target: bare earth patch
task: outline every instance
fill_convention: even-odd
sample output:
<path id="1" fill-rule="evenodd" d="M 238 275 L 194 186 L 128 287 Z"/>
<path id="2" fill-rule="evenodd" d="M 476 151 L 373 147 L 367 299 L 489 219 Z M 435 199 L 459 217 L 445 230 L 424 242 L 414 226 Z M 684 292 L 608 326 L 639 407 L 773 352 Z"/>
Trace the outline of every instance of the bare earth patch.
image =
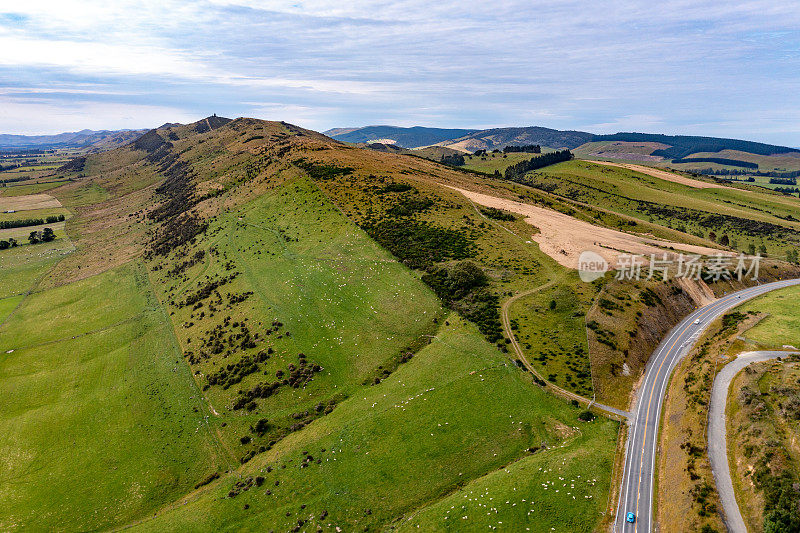
<path id="1" fill-rule="evenodd" d="M 45 194 L 28 195 L 7 197 L 0 197 L 0 211 L 7 211 L 11 210 L 18 211 L 49 208 L 58 208 L 63 206 L 55 197 Z"/>
<path id="2" fill-rule="evenodd" d="M 616 163 L 604 161 L 591 161 L 591 162 L 602 165 L 624 168 L 662 179 L 696 188 L 731 188 L 725 186 L 693 179 L 671 172 L 640 165 L 624 163 Z"/>
<path id="3" fill-rule="evenodd" d="M 731 253 L 712 248 L 660 240 L 627 233 L 594 225 L 556 211 L 453 187 L 452 188 L 476 203 L 488 207 L 500 209 L 525 216 L 525 222 L 539 229 L 539 233 L 532 235 L 531 239 L 539 244 L 540 249 L 565 267 L 577 269 L 579 255 L 584 251 L 589 250 L 597 253 L 612 265 L 618 264 L 617 258 L 622 254 L 641 254 L 647 256 L 654 254 L 661 258 L 666 251 L 671 257 L 679 252 L 665 250 L 671 247 L 693 254 L 712 255 L 720 253 L 728 255 Z"/>

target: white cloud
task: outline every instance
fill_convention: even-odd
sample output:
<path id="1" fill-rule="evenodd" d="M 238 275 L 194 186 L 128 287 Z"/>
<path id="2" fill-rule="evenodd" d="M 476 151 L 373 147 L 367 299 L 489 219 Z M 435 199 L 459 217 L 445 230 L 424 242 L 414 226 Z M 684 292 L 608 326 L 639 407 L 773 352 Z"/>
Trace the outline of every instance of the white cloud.
<path id="1" fill-rule="evenodd" d="M 24 22 L 4 22 L 0 30 L 0 48 L 14 52 L 0 55 L 0 68 L 25 87 L 68 93 L 69 81 L 95 82 L 118 102 L 131 92 L 129 103 L 142 104 L 142 92 L 150 93 L 153 105 L 176 109 L 225 108 L 235 115 L 254 111 L 249 102 L 270 102 L 270 114 L 281 111 L 322 127 L 384 122 L 446 126 L 469 126 L 532 123 L 563 128 L 592 127 L 603 129 L 667 128 L 671 131 L 712 122 L 739 124 L 731 134 L 747 136 L 746 122 L 729 117 L 733 110 L 748 114 L 753 130 L 788 131 L 799 145 L 800 139 L 783 121 L 769 121 L 766 111 L 800 108 L 796 87 L 800 70 L 800 11 L 792 3 L 752 0 L 722 3 L 715 0 L 611 1 L 601 6 L 588 0 L 539 1 L 511 0 L 488 6 L 476 3 L 418 0 L 293 0 L 205 0 L 182 2 L 176 0 L 60 1 L 30 0 L 7 9 L 30 17 Z M 66 108 L 87 95 L 76 90 L 60 98 Z M 751 111 L 751 103 L 758 101 L 761 111 Z"/>
<path id="2" fill-rule="evenodd" d="M 0 121 L 4 131 L 28 135 L 51 134 L 56 132 L 77 131 L 84 129 L 135 129 L 155 127 L 164 123 L 166 119 L 187 123 L 198 120 L 203 117 L 188 113 L 178 108 L 154 105 L 121 104 L 100 102 L 78 102 L 66 107 L 59 102 L 43 102 L 0 97 Z"/>

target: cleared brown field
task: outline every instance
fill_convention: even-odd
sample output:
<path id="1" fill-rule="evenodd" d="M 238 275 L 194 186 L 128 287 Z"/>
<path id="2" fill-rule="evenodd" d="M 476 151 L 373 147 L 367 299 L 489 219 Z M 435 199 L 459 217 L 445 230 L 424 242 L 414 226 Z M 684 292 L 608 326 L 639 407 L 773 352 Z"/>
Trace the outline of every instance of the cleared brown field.
<path id="1" fill-rule="evenodd" d="M 34 194 L 30 195 L 4 197 L 0 197 L 0 211 L 7 211 L 11 210 L 18 211 L 53 208 L 59 208 L 63 205 L 55 198 L 46 194 Z"/>
<path id="2" fill-rule="evenodd" d="M 674 248 L 693 254 L 710 255 L 727 252 L 707 247 L 660 240 L 623 232 L 594 225 L 556 211 L 458 188 L 451 187 L 477 204 L 507 211 L 525 216 L 525 222 L 539 229 L 539 233 L 532 235 L 531 240 L 537 242 L 541 250 L 563 266 L 576 269 L 581 252 L 589 250 L 597 253 L 612 265 L 617 264 L 619 255 L 627 253 L 647 255 L 652 254 L 662 255 L 666 248 Z"/>

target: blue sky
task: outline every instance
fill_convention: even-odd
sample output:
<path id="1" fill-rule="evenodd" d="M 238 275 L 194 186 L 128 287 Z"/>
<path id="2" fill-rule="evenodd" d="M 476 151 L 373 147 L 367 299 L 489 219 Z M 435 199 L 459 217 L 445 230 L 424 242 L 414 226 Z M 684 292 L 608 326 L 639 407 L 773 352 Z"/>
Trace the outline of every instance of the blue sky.
<path id="1" fill-rule="evenodd" d="M 0 2 L 0 133 L 50 133 L 83 129 L 153 127 L 165 122 L 189 122 L 212 113 L 287 121 L 313 129 L 374 124 L 474 127 L 535 125 L 596 132 L 639 131 L 736 137 L 800 147 L 800 9 L 791 1 L 545 1 L 460 2 L 447 0 L 343 1 L 204 0 L 187 2 L 137 0 Z"/>

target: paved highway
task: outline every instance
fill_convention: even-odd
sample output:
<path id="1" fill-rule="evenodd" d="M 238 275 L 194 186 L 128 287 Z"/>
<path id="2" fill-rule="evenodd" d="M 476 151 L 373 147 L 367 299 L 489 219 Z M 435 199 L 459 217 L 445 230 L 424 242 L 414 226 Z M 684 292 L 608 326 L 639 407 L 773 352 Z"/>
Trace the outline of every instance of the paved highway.
<path id="1" fill-rule="evenodd" d="M 632 416 L 629 421 L 629 430 L 624 469 L 614 530 L 619 533 L 646 533 L 653 529 L 652 519 L 655 461 L 659 425 L 663 401 L 670 376 L 676 366 L 710 322 L 746 300 L 777 289 L 800 284 L 800 279 L 780 281 L 753 287 L 728 294 L 693 312 L 674 328 L 669 333 L 654 352 L 647 364 L 643 381 L 638 393 Z M 635 523 L 627 523 L 626 518 L 627 512 L 633 512 L 636 517 Z"/>

